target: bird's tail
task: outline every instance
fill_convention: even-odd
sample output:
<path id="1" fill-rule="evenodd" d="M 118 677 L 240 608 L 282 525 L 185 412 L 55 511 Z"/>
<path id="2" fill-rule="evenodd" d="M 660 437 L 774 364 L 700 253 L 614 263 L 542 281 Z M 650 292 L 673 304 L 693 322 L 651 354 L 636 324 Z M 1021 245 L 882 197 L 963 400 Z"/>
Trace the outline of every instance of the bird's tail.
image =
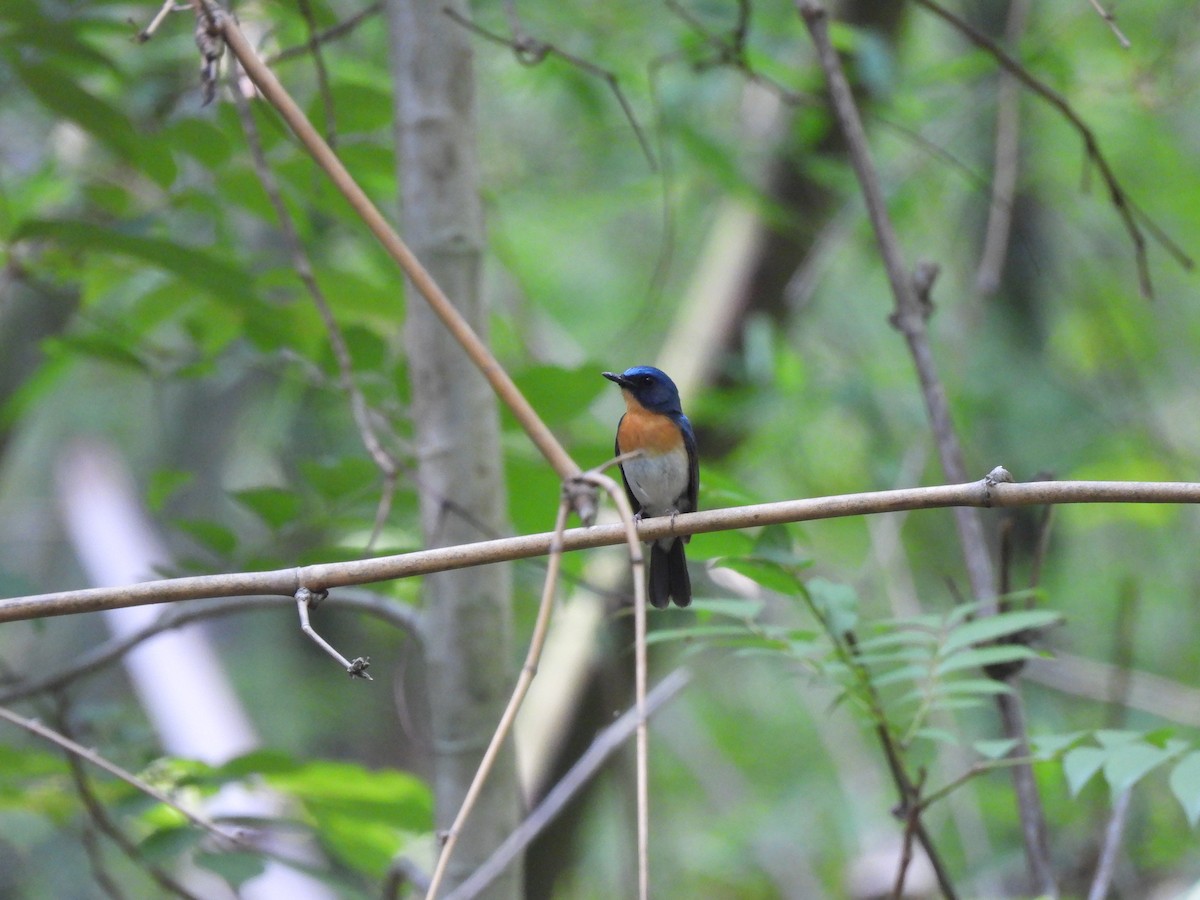
<path id="1" fill-rule="evenodd" d="M 675 539 L 668 549 L 664 549 L 656 542 L 651 545 L 650 558 L 649 593 L 650 602 L 655 608 L 662 609 L 668 607 L 671 597 L 679 607 L 687 607 L 691 602 L 691 589 L 685 554 L 683 540 Z"/>

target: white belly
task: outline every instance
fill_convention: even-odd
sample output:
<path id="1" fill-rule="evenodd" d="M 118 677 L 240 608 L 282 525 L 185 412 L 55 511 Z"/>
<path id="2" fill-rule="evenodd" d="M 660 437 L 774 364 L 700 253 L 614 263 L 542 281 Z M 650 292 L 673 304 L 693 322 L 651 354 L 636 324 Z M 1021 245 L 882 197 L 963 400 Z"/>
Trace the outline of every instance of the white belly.
<path id="1" fill-rule="evenodd" d="M 631 490 L 641 505 L 644 516 L 655 516 L 668 515 L 679 512 L 689 512 L 686 495 L 689 473 L 687 455 L 682 453 L 667 453 L 654 456 L 643 456 L 622 463 L 625 477 Z"/>

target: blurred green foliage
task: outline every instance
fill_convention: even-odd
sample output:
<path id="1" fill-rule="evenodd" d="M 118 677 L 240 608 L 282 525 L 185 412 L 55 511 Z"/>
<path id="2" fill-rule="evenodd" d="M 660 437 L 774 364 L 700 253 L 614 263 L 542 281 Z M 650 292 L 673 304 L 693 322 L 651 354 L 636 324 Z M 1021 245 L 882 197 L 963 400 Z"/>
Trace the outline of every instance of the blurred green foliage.
<path id="1" fill-rule="evenodd" d="M 966 895 L 1021 893 L 1021 840 L 989 695 L 1003 689 L 976 668 L 1055 654 L 1110 663 L 1106 683 L 1021 680 L 1063 890 L 1082 894 L 1112 793 L 1134 788 L 1120 890 L 1135 897 L 1196 882 L 1200 779 L 1195 707 L 1200 667 L 1200 515 L 1191 508 L 1106 505 L 1058 509 L 1042 564 L 1028 519 L 1014 519 L 1013 587 L 1022 591 L 1038 566 L 1037 607 L 972 621 L 950 514 L 929 512 L 695 538 L 688 556 L 711 573 L 692 611 L 652 618 L 655 663 L 697 665 L 697 685 L 652 728 L 653 870 L 656 896 L 856 896 L 871 893 L 877 851 L 897 853 L 901 830 L 888 811 L 897 801 L 869 726 L 883 721 L 936 788 L 980 770 L 930 809 L 929 825 Z M 383 484 L 356 431 L 322 324 L 296 277 L 230 102 L 201 106 L 188 14 L 172 15 L 148 44 L 130 40 L 158 4 L 0 1 L 0 578 L 6 596 L 84 583 L 54 516 L 53 460 L 76 438 L 101 434 L 122 448 L 182 573 L 348 559 L 366 554 Z M 684 398 L 701 438 L 703 507 L 942 481 L 904 341 L 886 323 L 891 301 L 851 173 L 839 153 L 806 34 L 790 3 L 753 3 L 743 54 L 731 54 L 735 4 L 610 3 L 521 3 L 528 33 L 613 73 L 659 163 L 652 170 L 609 83 L 556 55 L 533 67 L 481 38 L 475 58 L 494 346 L 528 397 L 585 468 L 609 458 L 619 403 L 598 372 L 657 360 L 665 337 L 697 314 L 690 304 L 737 211 L 809 245 L 776 298 L 751 297 L 708 382 Z M 1020 481 L 1048 471 L 1061 478 L 1195 480 L 1200 461 L 1200 315 L 1195 278 L 1150 240 L 1156 300 L 1138 298 L 1132 248 L 1073 131 L 1054 109 L 1023 95 L 1015 224 L 1000 291 L 985 297 L 973 283 L 989 201 L 997 74 L 992 60 L 939 22 L 907 6 L 897 24 L 839 25 L 835 34 L 857 84 L 892 214 L 907 254 L 941 264 L 930 330 L 970 472 L 1005 464 Z M 214 769 L 190 768 L 180 786 L 200 792 L 253 776 L 292 796 L 329 859 L 328 879 L 348 896 L 373 892 L 393 852 L 427 854 L 432 817 L 420 745 L 388 692 L 340 682 L 289 622 L 258 612 L 212 626 L 243 698 L 271 750 Z M 1016 53 L 1092 126 L 1144 225 L 1200 253 L 1199 23 L 1188 1 L 1122 6 L 1125 51 L 1088 4 L 1037 4 Z M 253 104 L 263 147 L 353 355 L 355 376 L 404 472 L 374 553 L 419 546 L 401 330 L 406 299 L 396 270 L 269 109 Z M 86 821 L 60 757 L 6 733 L 0 741 L 0 894 L 16 897 L 80 896 L 89 889 L 88 861 L 74 839 Z M 377 203 L 395 210 L 387 33 L 378 15 L 323 49 L 333 120 L 307 54 L 279 61 L 277 71 Z M 564 830 L 556 897 L 616 896 L 628 892 L 631 845 L 626 773 L 619 765 L 584 802 L 574 838 Z M 102 797 L 158 863 L 187 856 L 240 884 L 260 863 L 200 848 L 198 836 L 113 781 L 96 780 Z M 80 686 L 72 709 L 90 743 L 139 771 L 159 755 L 123 683 L 103 677 Z M 510 418 L 503 420 L 510 518 L 519 533 L 549 528 L 559 485 Z M 98 640 L 93 624 L 63 620 L 0 629 L 0 652 L 12 672 L 55 669 Z M 376 670 L 414 678 L 403 635 L 333 615 L 323 624 L 334 643 L 370 647 Z M 266 54 L 309 39 L 295 4 L 249 4 L 238 15 Z M 529 632 L 542 569 L 537 560 L 517 568 L 519 634 Z M 780 196 L 774 178 L 782 169 L 821 187 L 825 198 Z M 322 28 L 358 12 L 354 3 L 312 0 Z M 500 3 L 478 4 L 478 22 L 499 33 L 508 27 Z M 1063 620 L 1032 643 L 985 643 Z M 996 31 L 995 8 L 966 3 L 979 26 Z M 1140 672 L 1158 677 L 1156 704 L 1135 689 Z M 132 865 L 109 859 L 136 891 L 148 884 Z M 575 583 L 590 577 L 585 556 L 564 562 Z M 621 632 L 604 648 L 625 664 Z M 412 603 L 412 584 L 383 588 Z"/>

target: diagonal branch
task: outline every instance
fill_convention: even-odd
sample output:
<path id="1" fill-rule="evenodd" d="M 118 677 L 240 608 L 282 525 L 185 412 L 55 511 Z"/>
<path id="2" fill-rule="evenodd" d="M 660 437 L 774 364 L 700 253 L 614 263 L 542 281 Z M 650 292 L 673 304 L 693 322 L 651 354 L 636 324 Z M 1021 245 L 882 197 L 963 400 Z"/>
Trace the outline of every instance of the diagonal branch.
<path id="1" fill-rule="evenodd" d="M 482 894 L 497 876 L 551 824 L 564 808 L 591 780 L 607 760 L 636 730 L 643 718 L 636 706 L 625 712 L 614 722 L 602 731 L 578 760 L 520 825 L 496 850 L 493 855 L 446 900 L 469 900 Z M 690 683 L 693 677 L 689 669 L 679 668 L 667 675 L 647 694 L 645 715 L 651 715 L 672 699 Z"/>
<path id="2" fill-rule="evenodd" d="M 977 46 L 991 54 L 998 64 L 1032 92 L 1054 107 L 1076 130 L 1083 141 L 1086 154 L 1101 176 L 1110 198 L 1133 244 L 1140 288 L 1146 298 L 1154 296 L 1146 250 L 1146 242 L 1139 221 L 1145 224 L 1152 237 L 1187 271 L 1194 267 L 1193 259 L 1149 221 L 1133 202 L 1119 182 L 1107 158 L 1100 149 L 1096 135 L 1066 99 L 1032 74 L 1002 47 L 963 19 L 932 0 L 911 0 L 918 5 L 949 24 Z"/>
<path id="3" fill-rule="evenodd" d="M 226 830 L 206 817 L 195 812 L 180 804 L 165 793 L 100 755 L 37 721 L 22 716 L 0 705 L 0 718 L 40 738 L 56 745 L 68 753 L 105 771 L 159 802 L 175 810 L 194 825 L 233 845 L 245 847 L 245 843 L 237 833 Z"/>
<path id="4" fill-rule="evenodd" d="M 497 395 L 509 408 L 535 445 L 563 480 L 577 476 L 581 470 L 543 422 L 490 350 L 355 180 L 268 67 L 263 62 L 230 15 L 215 7 L 210 0 L 192 0 L 198 19 L 206 24 L 209 34 L 222 38 L 262 94 L 276 109 L 312 157 L 393 259 L 483 375 Z M 578 509 L 583 521 L 589 520 L 591 509 Z"/>

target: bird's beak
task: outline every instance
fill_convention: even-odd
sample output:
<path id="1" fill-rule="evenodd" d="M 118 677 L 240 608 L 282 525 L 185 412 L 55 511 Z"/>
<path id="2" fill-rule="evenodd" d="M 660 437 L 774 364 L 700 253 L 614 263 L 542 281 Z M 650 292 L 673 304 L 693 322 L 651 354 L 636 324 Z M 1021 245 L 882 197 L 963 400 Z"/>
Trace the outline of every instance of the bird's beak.
<path id="1" fill-rule="evenodd" d="M 627 379 L 621 374 L 610 372 L 603 372 L 602 375 L 607 379 L 619 385 L 624 388 L 628 386 Z"/>

